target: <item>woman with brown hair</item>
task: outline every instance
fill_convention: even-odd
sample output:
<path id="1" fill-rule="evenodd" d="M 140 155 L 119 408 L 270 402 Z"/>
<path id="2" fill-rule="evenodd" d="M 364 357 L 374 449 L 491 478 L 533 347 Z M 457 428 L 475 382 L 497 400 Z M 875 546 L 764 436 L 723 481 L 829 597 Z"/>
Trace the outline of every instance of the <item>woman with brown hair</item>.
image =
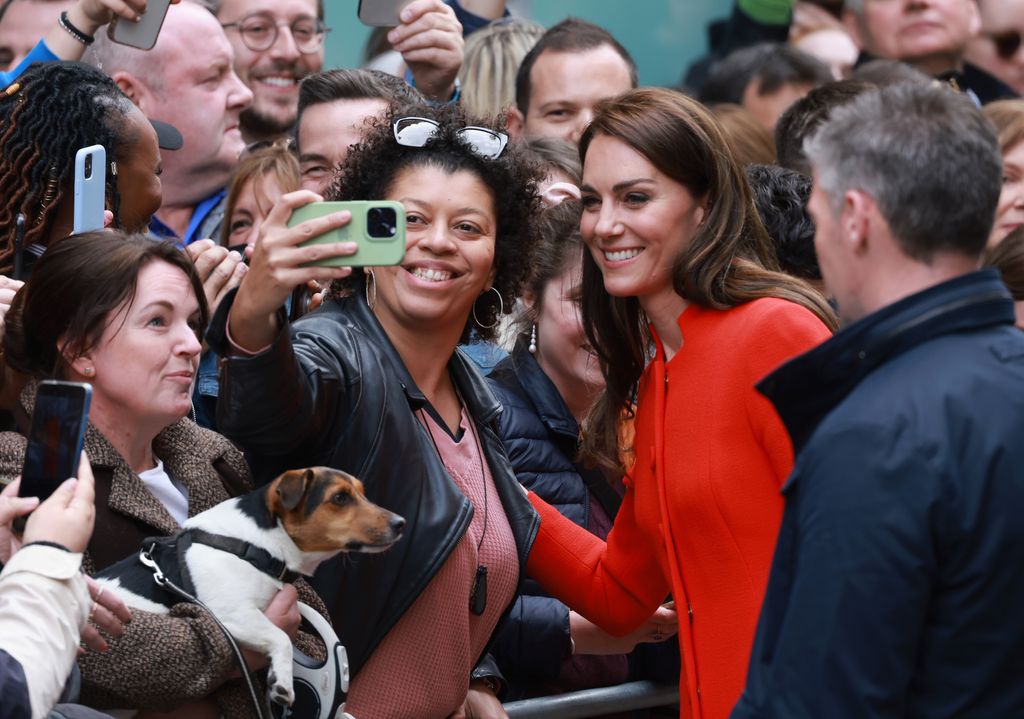
<path id="1" fill-rule="evenodd" d="M 32 379 L 20 395 L 20 410 L 27 415 L 33 411 L 39 379 L 56 379 L 91 383 L 93 393 L 83 447 L 96 481 L 96 524 L 82 561 L 85 572 L 94 573 L 137 551 L 145 537 L 174 535 L 186 519 L 252 487 L 250 473 L 242 454 L 225 438 L 190 421 L 191 393 L 208 313 L 204 290 L 193 262 L 172 244 L 115 231 L 80 234 L 54 243 L 40 259 L 9 310 L 3 348 L 8 366 Z M 108 652 L 88 651 L 78 659 L 82 674 L 82 701 L 92 707 L 139 710 L 139 719 L 156 710 L 164 718 L 248 717 L 252 711 L 230 646 L 212 618 L 193 604 L 179 603 L 167 615 L 135 610 L 122 636 L 110 639 Z M 299 641 L 305 652 L 316 651 L 310 636 L 297 635 L 299 621 L 295 588 L 285 584 L 265 610 L 267 618 Z M 0 483 L 12 482 L 20 472 L 27 444 L 22 434 L 0 433 Z M 298 580 L 298 596 L 313 607 L 323 606 L 308 585 Z M 260 654 L 246 654 L 253 670 L 266 664 Z M 173 671 L 153 671 L 153 667 L 173 667 Z"/>
<path id="2" fill-rule="evenodd" d="M 1010 232 L 1024 224 L 1024 100 L 1015 99 L 992 102 L 982 108 L 982 112 L 995 126 L 1003 162 L 1003 186 L 996 209 L 996 218 L 988 243 L 988 248 L 995 248 Z"/>
<path id="3" fill-rule="evenodd" d="M 606 545 L 538 500 L 534 500 L 543 521 L 529 561 L 529 573 L 570 606 L 611 633 L 626 634 L 646 619 L 670 591 L 683 617 L 680 626 L 682 716 L 725 718 L 740 694 L 783 509 L 781 489 L 794 461 L 789 438 L 772 406 L 753 386 L 779 364 L 825 340 L 836 321 L 825 300 L 806 284 L 778 271 L 770 241 L 758 218 L 743 171 L 732 156 L 719 123 L 704 106 L 671 90 L 638 89 L 601 106 L 580 141 L 584 166 L 581 233 L 590 250 L 584 258 L 582 292 L 584 325 L 607 385 L 590 414 L 583 450 L 592 458 L 626 473 L 627 492 Z M 632 446 L 619 446 L 622 416 L 635 416 Z"/>

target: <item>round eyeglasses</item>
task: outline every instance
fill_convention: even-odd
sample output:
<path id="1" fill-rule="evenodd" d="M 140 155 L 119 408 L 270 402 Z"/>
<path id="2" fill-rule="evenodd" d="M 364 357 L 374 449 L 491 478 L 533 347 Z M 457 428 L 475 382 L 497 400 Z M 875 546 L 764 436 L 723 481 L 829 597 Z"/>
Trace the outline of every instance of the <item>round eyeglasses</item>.
<path id="1" fill-rule="evenodd" d="M 456 134 L 462 141 L 466 142 L 475 154 L 486 159 L 497 159 L 508 144 L 508 136 L 504 133 L 478 126 L 468 126 L 457 131 Z M 393 125 L 394 138 L 399 145 L 419 148 L 425 146 L 440 130 L 439 124 L 432 119 L 417 117 L 405 117 L 394 120 Z"/>
<path id="2" fill-rule="evenodd" d="M 256 53 L 270 49 L 277 42 L 280 27 L 288 27 L 296 47 L 300 53 L 307 54 L 318 52 L 323 45 L 326 33 L 331 31 L 321 20 L 309 17 L 299 18 L 290 23 L 277 23 L 272 16 L 266 13 L 255 13 L 235 22 L 223 24 L 223 29 L 237 29 L 245 46 Z"/>

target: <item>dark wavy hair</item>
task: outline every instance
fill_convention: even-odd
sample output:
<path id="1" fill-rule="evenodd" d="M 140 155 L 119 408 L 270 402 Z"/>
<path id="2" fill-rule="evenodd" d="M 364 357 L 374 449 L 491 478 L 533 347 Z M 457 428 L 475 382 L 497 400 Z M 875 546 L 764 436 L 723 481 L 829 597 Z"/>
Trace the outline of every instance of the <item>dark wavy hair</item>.
<path id="1" fill-rule="evenodd" d="M 729 147 L 721 125 L 704 105 L 675 91 L 657 88 L 640 88 L 601 104 L 580 140 L 580 152 L 584 162 L 590 144 L 597 135 L 614 137 L 637 151 L 665 175 L 685 187 L 694 198 L 707 198 L 708 211 L 701 225 L 676 258 L 672 270 L 673 291 L 693 304 L 715 309 L 728 309 L 758 298 L 773 297 L 790 301 L 809 309 L 831 329 L 837 328 L 836 316 L 823 297 L 808 284 L 780 271 L 773 246 L 758 216 L 747 179 Z M 584 255 L 582 287 L 582 317 L 588 340 L 597 352 L 607 387 L 590 413 L 583 448 L 584 456 L 612 469 L 624 472 L 619 449 L 619 429 L 623 413 L 630 414 L 638 383 L 647 362 L 652 339 L 637 297 L 614 297 L 605 292 L 602 272 L 589 252 Z"/>
<path id="2" fill-rule="evenodd" d="M 467 341 L 472 328 L 481 339 L 492 339 L 500 308 L 507 314 L 511 312 L 520 287 L 530 268 L 530 260 L 538 235 L 535 219 L 541 208 L 536 186 L 543 176 L 542 170 L 513 143 L 507 147 L 498 159 L 481 158 L 456 133 L 470 124 L 504 131 L 500 122 L 467 117 L 460 108 L 449 106 L 437 108 L 421 105 L 414 105 L 393 111 L 386 117 L 374 123 L 361 142 L 351 148 L 343 167 L 324 194 L 327 200 L 379 200 L 385 198 L 399 174 L 408 168 L 433 167 L 450 174 L 465 170 L 478 177 L 493 195 L 497 224 L 494 261 L 495 271 L 493 286 L 501 296 L 501 304 L 492 292 L 487 292 L 478 299 L 462 333 L 462 342 Z M 423 117 L 437 121 L 441 129 L 422 149 L 402 146 L 395 141 L 392 129 L 392 119 L 407 116 Z M 332 295 L 344 295 L 361 290 L 366 277 L 358 270 L 349 277 L 336 281 L 332 287 Z M 473 321 L 474 313 L 480 324 Z"/>
<path id="3" fill-rule="evenodd" d="M 9 274 L 12 267 L 15 219 L 20 212 L 26 219 L 25 246 L 35 243 L 48 244 L 57 208 L 65 197 L 72 197 L 76 151 L 83 147 L 98 144 L 105 147 L 108 161 L 119 160 L 120 147 L 131 140 L 126 118 L 134 106 L 110 78 L 95 68 L 76 62 L 35 63 L 4 92 L 0 90 L 0 209 L 0 273 Z M 120 198 L 115 177 L 109 170 L 106 174 L 106 193 L 114 218 L 114 227 L 120 227 Z"/>
<path id="4" fill-rule="evenodd" d="M 200 337 L 208 322 L 209 314 L 202 283 L 191 260 L 170 241 L 155 241 L 146 236 L 105 231 L 79 234 L 57 240 L 37 261 L 29 278 L 16 295 L 5 318 L 6 327 L 2 342 L 6 363 L 14 370 L 38 379 L 62 379 L 71 361 L 95 348 L 115 311 L 135 298 L 139 273 L 152 262 L 163 261 L 179 269 L 188 277 L 199 304 L 200 324 L 198 330 Z"/>

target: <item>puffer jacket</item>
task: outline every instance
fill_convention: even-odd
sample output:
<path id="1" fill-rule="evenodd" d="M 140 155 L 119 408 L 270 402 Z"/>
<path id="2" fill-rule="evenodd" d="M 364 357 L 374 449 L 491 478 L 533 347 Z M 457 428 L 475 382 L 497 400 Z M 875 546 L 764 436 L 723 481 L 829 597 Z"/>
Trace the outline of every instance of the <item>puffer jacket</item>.
<path id="1" fill-rule="evenodd" d="M 579 425 L 550 379 L 529 352 L 525 338 L 520 338 L 512 354 L 496 366 L 486 380 L 503 407 L 496 426 L 519 482 L 577 524 L 604 538 L 592 525 L 591 497 L 613 521 L 622 499 L 603 473 L 575 461 L 579 448 Z M 625 655 L 577 658 L 569 669 L 562 662 L 570 655 L 569 607 L 546 593 L 537 583 L 528 578 L 507 619 L 496 634 L 492 653 L 510 686 L 511 697 L 534 695 L 558 688 L 565 690 L 594 687 L 625 680 L 630 670 Z M 646 667 L 653 664 L 677 666 L 678 651 L 673 640 L 668 646 L 642 646 L 637 649 L 651 655 L 652 663 L 638 656 L 632 674 L 654 679 Z M 653 673 L 658 679 L 673 679 L 671 670 Z"/>
<path id="2" fill-rule="evenodd" d="M 268 350 L 253 357 L 231 357 L 225 324 L 235 296 L 229 293 L 218 309 L 207 337 L 214 351 L 223 357 L 217 427 L 228 437 L 280 466 L 325 465 L 349 472 L 363 481 L 368 499 L 406 518 L 404 538 L 385 554 L 347 554 L 322 565 L 313 583 L 327 604 L 339 636 L 347 650 L 352 675 L 356 676 L 376 647 L 440 569 L 468 527 L 474 510 L 446 471 L 427 431 L 415 415 L 427 402 L 359 291 L 354 296 L 332 300 L 282 331 Z M 456 351 L 447 366 L 473 421 L 514 536 L 522 568 L 540 522 L 514 475 L 494 427 L 500 406 L 471 362 Z"/>

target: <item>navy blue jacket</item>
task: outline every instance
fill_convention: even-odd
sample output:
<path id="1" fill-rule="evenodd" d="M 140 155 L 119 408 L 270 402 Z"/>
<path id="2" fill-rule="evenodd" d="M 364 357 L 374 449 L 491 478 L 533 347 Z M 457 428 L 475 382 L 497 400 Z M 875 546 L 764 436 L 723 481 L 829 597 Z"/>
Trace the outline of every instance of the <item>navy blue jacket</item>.
<path id="1" fill-rule="evenodd" d="M 746 689 L 732 714 L 733 719 L 763 718 L 1024 717 L 1024 334 L 1014 327 L 1013 302 L 994 269 L 965 275 L 899 301 L 842 330 L 826 343 L 783 366 L 758 386 L 774 402 L 792 437 L 798 460 L 784 490 L 786 507 L 750 664 Z"/>
<path id="2" fill-rule="evenodd" d="M 519 481 L 578 525 L 589 528 L 589 483 L 607 500 L 601 504 L 613 519 L 620 499 L 600 472 L 587 469 L 573 462 L 579 448 L 579 425 L 556 389 L 521 340 L 512 354 L 498 364 L 487 378 L 492 391 L 503 407 L 496 429 Z M 568 607 L 544 592 L 533 580 L 527 580 L 506 621 L 498 630 L 492 652 L 507 679 L 515 685 L 517 678 L 555 679 L 559 673 L 561 660 L 569 654 Z"/>
<path id="3" fill-rule="evenodd" d="M 19 661 L 0 648 L 0 719 L 29 719 L 32 714 L 27 683 L 22 666 Z"/>

